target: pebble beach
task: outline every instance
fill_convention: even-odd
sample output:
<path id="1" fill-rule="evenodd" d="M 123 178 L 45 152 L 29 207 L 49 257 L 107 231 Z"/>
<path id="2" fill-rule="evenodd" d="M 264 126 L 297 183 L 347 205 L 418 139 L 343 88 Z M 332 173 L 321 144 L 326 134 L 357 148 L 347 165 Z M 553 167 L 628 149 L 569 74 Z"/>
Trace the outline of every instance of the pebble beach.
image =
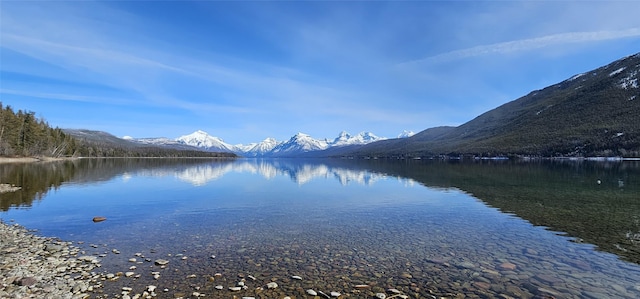
<path id="1" fill-rule="evenodd" d="M 18 224 L 11 224 L 0 221 L 0 294 L 0 298 L 82 299 L 87 298 L 121 298 L 125 299 L 138 298 L 189 298 L 208 297 L 209 294 L 198 292 L 200 287 L 194 287 L 194 291 L 188 294 L 172 293 L 167 295 L 168 289 L 159 289 L 154 285 L 149 285 L 137 291 L 130 287 L 120 287 L 120 294 L 105 294 L 103 289 L 105 281 L 116 281 L 120 278 L 141 278 L 134 271 L 137 266 L 132 266 L 127 273 L 99 273 L 93 271 L 101 266 L 99 258 L 94 255 L 85 255 L 85 251 L 71 243 L 52 238 L 40 237 Z M 223 274 L 216 273 L 209 278 L 209 282 L 218 281 L 225 282 L 226 286 L 216 284 L 214 288 L 219 291 L 226 291 L 231 298 L 243 298 L 248 299 L 257 297 L 238 296 L 233 294 L 249 290 L 260 298 L 275 297 L 289 299 L 297 297 L 284 295 L 277 282 L 271 281 L 262 284 L 254 276 L 241 274 L 236 277 L 222 278 Z M 137 258 L 129 258 L 129 262 L 136 264 L 137 259 L 147 261 L 159 270 L 152 273 L 155 280 L 159 279 L 161 271 L 169 264 L 169 260 L 161 259 L 152 260 L 136 253 Z M 308 288 L 297 290 L 307 297 L 320 298 L 335 298 L 344 296 L 339 291 L 325 292 Z M 398 289 L 382 290 L 375 294 L 375 298 L 409 298 Z M 370 289 L 369 285 L 354 285 L 356 293 Z M 294 275 L 284 281 L 303 281 L 302 277 Z M 114 249 L 111 253 L 119 255 L 119 251 Z M 184 256 L 176 256 L 182 260 L 187 260 Z"/>
<path id="2" fill-rule="evenodd" d="M 105 244 L 74 243 L 39 236 L 17 224 L 0 222 L 0 298 L 61 298 L 68 299 L 91 298 L 101 299 L 178 298 L 235 298 L 239 299 L 272 298 L 290 299 L 301 298 L 327 299 L 334 298 L 543 298 L 634 298 L 640 286 L 623 282 L 605 287 L 594 281 L 594 287 L 584 288 L 574 285 L 580 281 L 591 280 L 590 265 L 574 261 L 585 272 L 575 272 L 575 267 L 560 275 L 530 273 L 521 271 L 518 265 L 526 264 L 524 260 L 503 261 L 494 265 L 473 263 L 469 261 L 457 262 L 455 257 L 427 258 L 429 273 L 420 273 L 424 270 L 411 265 L 408 271 L 385 281 L 376 271 L 381 271 L 382 264 L 355 269 L 355 273 L 347 274 L 349 269 L 341 269 L 346 276 L 332 277 L 333 282 L 313 279 L 313 273 L 304 268 L 285 276 L 274 274 L 279 272 L 277 263 L 261 260 L 265 267 L 253 268 L 250 263 L 240 267 L 251 271 L 241 272 L 233 266 L 240 261 L 228 256 L 197 256 L 186 253 L 168 254 L 149 249 L 134 253 L 127 249 L 119 250 Z M 218 264 L 227 271 L 206 273 L 199 265 L 212 271 L 211 263 Z M 434 279 L 440 279 L 436 285 L 418 278 L 425 275 Z M 309 260 L 303 263 L 312 266 L 322 261 Z M 538 252 L 528 249 L 526 255 L 539 256 Z M 356 253 L 347 254 L 357 260 Z M 541 264 L 552 264 L 552 260 Z M 245 252 L 235 252 L 241 256 Z M 354 260 L 354 264 L 363 264 Z"/>
<path id="3" fill-rule="evenodd" d="M 8 224 L 0 221 L 0 298 L 52 298 L 77 299 L 90 297 L 89 293 L 95 289 L 101 287 L 100 276 L 91 271 L 100 266 L 98 259 L 92 256 L 83 256 L 79 248 L 75 247 L 70 243 L 50 238 L 38 237 L 17 224 Z"/>

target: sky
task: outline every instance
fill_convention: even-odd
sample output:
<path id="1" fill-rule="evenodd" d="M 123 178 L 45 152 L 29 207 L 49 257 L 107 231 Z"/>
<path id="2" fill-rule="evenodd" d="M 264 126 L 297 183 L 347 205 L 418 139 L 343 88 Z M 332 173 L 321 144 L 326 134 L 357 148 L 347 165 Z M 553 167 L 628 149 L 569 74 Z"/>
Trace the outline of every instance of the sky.
<path id="1" fill-rule="evenodd" d="M 640 51 L 640 1 L 220 1 L 25 1 L 0 0 L 0 100 L 4 106 L 34 112 L 55 127 L 100 130 L 119 136 L 175 138 L 201 129 L 231 144 L 245 144 L 271 137 L 283 142 L 300 131 L 319 139 L 336 137 L 342 130 L 355 134 L 366 131 L 391 139 L 405 130 L 418 132 L 431 127 L 460 125 L 485 112 L 532 92 Z"/>

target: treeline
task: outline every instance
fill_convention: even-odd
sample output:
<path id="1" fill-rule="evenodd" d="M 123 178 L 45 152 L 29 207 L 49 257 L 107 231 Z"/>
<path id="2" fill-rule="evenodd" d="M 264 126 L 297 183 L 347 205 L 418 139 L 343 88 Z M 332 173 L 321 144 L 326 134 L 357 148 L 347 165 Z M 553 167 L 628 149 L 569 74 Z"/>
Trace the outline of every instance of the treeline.
<path id="1" fill-rule="evenodd" d="M 52 128 L 44 119 L 35 117 L 35 112 L 19 110 L 15 112 L 11 106 L 4 106 L 0 101 L 0 156 L 11 157 L 21 156 L 26 157 L 40 156 L 45 157 L 236 157 L 231 153 L 217 153 L 192 150 L 173 149 L 154 147 L 129 146 L 103 142 L 98 142 L 77 138 L 64 132 L 59 128 Z"/>
<path id="2" fill-rule="evenodd" d="M 85 157 L 117 157 L 138 158 L 155 157 L 172 158 L 191 157 L 204 158 L 208 157 L 219 158 L 225 158 L 238 157 L 232 153 L 210 152 L 191 150 L 184 150 L 155 147 L 132 147 L 114 146 L 113 144 L 96 142 L 84 140 L 80 140 L 79 145 L 74 153 L 74 156 Z"/>
<path id="3" fill-rule="evenodd" d="M 55 157 L 68 156 L 72 155 L 77 148 L 76 140 L 72 137 L 66 134 L 60 128 L 51 128 L 45 120 L 35 116 L 35 112 L 18 110 L 16 113 L 10 106 L 4 107 L 0 101 L 0 156 L 42 156 Z"/>

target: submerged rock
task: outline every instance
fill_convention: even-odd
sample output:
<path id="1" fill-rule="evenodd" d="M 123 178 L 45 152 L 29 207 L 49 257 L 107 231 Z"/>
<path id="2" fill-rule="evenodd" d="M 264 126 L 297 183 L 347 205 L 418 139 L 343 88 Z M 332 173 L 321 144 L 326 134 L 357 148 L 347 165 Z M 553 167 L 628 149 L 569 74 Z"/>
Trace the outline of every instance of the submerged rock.
<path id="1" fill-rule="evenodd" d="M 157 259 L 156 261 L 155 259 L 155 264 L 161 266 L 167 265 L 170 262 L 167 260 L 161 259 Z"/>
<path id="2" fill-rule="evenodd" d="M 93 217 L 92 221 L 95 222 L 101 222 L 107 220 L 107 218 L 102 216 L 95 216 L 97 217 Z"/>
<path id="3" fill-rule="evenodd" d="M 468 261 L 464 261 L 455 265 L 459 267 L 459 268 L 472 269 L 476 267 L 474 264 Z"/>
<path id="4" fill-rule="evenodd" d="M 518 267 L 514 264 L 509 262 L 504 262 L 497 267 L 500 269 L 506 271 L 512 271 L 516 269 Z"/>
<path id="5" fill-rule="evenodd" d="M 269 282 L 271 283 L 267 283 L 267 285 L 266 285 L 268 289 L 276 289 L 278 286 L 279 285 L 275 282 Z"/>

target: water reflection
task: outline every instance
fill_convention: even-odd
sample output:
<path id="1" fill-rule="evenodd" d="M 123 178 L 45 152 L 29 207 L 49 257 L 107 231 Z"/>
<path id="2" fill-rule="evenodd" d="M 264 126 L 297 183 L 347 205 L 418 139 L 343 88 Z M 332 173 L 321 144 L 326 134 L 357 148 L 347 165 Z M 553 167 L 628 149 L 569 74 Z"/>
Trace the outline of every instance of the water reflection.
<path id="1" fill-rule="evenodd" d="M 409 177 L 427 186 L 455 187 L 465 191 L 506 213 L 512 213 L 538 226 L 543 226 L 575 238 L 576 242 L 585 242 L 597 245 L 598 249 L 614 253 L 629 261 L 640 263 L 640 248 L 637 236 L 640 231 L 640 172 L 640 162 L 592 162 L 588 161 L 532 162 L 522 163 L 489 161 L 466 163 L 392 163 L 382 161 L 366 164 L 374 171 L 381 171 L 396 175 Z"/>
<path id="2" fill-rule="evenodd" d="M 372 172 L 365 169 L 351 169 L 344 166 L 329 165 L 321 161 L 303 161 L 277 160 L 239 160 L 234 162 L 207 164 L 194 166 L 175 173 L 176 177 L 195 186 L 201 186 L 218 179 L 229 173 L 247 173 L 258 174 L 267 179 L 272 179 L 278 176 L 285 176 L 289 178 L 298 185 L 303 185 L 317 178 L 334 178 L 339 181 L 341 185 L 345 186 L 351 183 L 366 185 L 370 185 L 381 179 L 383 179 L 388 175 Z M 414 183 L 412 179 L 396 176 L 399 180 L 407 185 L 411 185 Z"/>
<path id="3" fill-rule="evenodd" d="M 306 161 L 281 159 L 271 160 L 140 159 L 84 159 L 54 163 L 8 164 L 0 165 L 0 182 L 22 186 L 22 191 L 0 194 L 0 209 L 5 212 L 11 208 L 27 208 L 42 200 L 50 190 L 56 190 L 67 184 L 79 185 L 110 181 L 116 178 L 126 181 L 136 177 L 174 177 L 195 186 L 204 186 L 231 174 L 257 174 L 270 181 L 283 176 L 299 185 L 310 184 L 313 180 L 326 179 L 336 180 L 342 185 L 356 184 L 366 186 L 391 177 L 396 178 L 404 185 L 409 186 L 417 183 L 433 188 L 458 189 L 468 193 L 505 213 L 511 213 L 536 225 L 574 237 L 575 241 L 596 244 L 600 250 L 614 253 L 629 261 L 640 264 L 640 162 L 530 162 L 524 163 L 489 161 L 478 161 L 469 163 L 422 161 L 405 161 L 401 162 L 383 161 L 312 160 Z"/>

